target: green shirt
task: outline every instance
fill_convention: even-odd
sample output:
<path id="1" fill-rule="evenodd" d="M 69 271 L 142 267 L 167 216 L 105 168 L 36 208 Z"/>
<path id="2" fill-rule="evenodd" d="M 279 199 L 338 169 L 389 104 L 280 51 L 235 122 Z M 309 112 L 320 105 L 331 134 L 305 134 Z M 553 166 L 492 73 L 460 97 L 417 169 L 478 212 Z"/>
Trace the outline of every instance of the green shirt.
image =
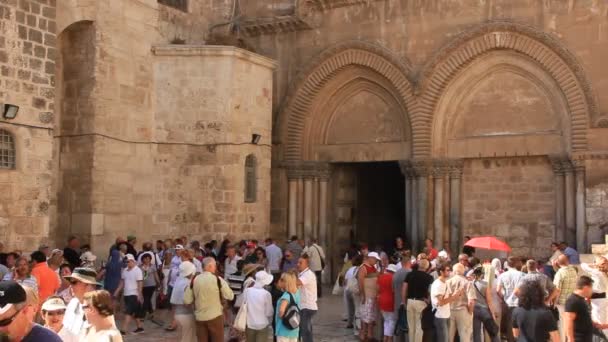
<path id="1" fill-rule="evenodd" d="M 555 275 L 553 283 L 560 291 L 559 297 L 557 299 L 556 304 L 560 305 L 564 305 L 568 297 L 573 293 L 576 288 L 577 275 L 577 270 L 573 265 L 568 265 L 559 269 Z"/>
<path id="2" fill-rule="evenodd" d="M 218 278 L 213 274 L 208 272 L 204 272 L 195 278 L 192 288 L 189 285 L 186 289 L 184 296 L 184 304 L 192 304 L 194 301 L 194 313 L 197 321 L 209 321 L 223 315 L 223 308 L 221 303 L 217 280 Z M 234 298 L 234 294 L 226 282 L 221 278 L 219 278 L 220 282 L 222 297 L 226 300 L 231 300 Z"/>

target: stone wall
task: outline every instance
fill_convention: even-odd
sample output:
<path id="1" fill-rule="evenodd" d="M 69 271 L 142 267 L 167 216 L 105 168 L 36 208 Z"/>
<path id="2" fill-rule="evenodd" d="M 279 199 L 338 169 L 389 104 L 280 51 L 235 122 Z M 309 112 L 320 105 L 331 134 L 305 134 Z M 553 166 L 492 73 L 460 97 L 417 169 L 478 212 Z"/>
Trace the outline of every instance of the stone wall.
<path id="1" fill-rule="evenodd" d="M 465 161 L 462 184 L 463 188 L 463 234 L 473 236 L 493 235 L 505 240 L 513 249 L 513 254 L 525 256 L 546 257 L 550 254 L 549 246 L 552 241 L 554 226 L 555 200 L 553 171 L 549 162 L 545 157 L 521 157 L 519 158 L 496 158 Z"/>
<path id="2" fill-rule="evenodd" d="M 608 235 L 608 159 L 605 157 L 601 159 L 593 159 L 586 162 L 587 171 L 586 176 L 586 207 L 587 223 L 589 231 L 588 236 L 588 241 L 590 244 L 595 243 L 605 243 L 605 236 Z"/>
<path id="3" fill-rule="evenodd" d="M 56 7 L 55 0 L 11 0 L 0 2 L 0 104 L 9 103 L 20 107 L 17 119 L 8 121 L 0 118 L 0 128 L 9 131 L 16 139 L 16 168 L 12 170 L 0 169 L 0 241 L 14 248 L 27 250 L 36 245 L 49 234 L 49 216 L 53 206 L 51 201 L 52 157 L 53 134 L 51 129 L 53 121 L 56 47 Z"/>

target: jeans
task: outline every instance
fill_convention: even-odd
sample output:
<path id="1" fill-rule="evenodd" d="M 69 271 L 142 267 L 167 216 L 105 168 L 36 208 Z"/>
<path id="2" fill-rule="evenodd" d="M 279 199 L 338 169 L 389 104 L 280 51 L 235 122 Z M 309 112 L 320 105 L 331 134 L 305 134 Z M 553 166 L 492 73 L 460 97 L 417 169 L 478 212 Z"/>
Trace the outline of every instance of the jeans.
<path id="1" fill-rule="evenodd" d="M 474 312 L 473 319 L 473 342 L 481 342 L 484 331 L 482 327 L 483 322 L 487 322 L 491 319 L 493 319 L 490 314 L 489 310 L 485 309 L 479 309 L 476 307 Z M 500 342 L 500 334 L 499 332 L 494 336 L 490 336 L 490 342 Z"/>
<path id="2" fill-rule="evenodd" d="M 348 325 L 352 325 L 354 324 L 355 316 L 355 301 L 354 297 L 350 291 L 346 289 L 345 288 L 343 295 L 344 302 L 347 314 L 347 323 Z"/>
<path id="3" fill-rule="evenodd" d="M 322 271 L 315 271 L 317 286 L 317 298 L 321 298 L 322 296 Z"/>
<path id="4" fill-rule="evenodd" d="M 251 328 L 247 327 L 246 330 L 246 341 L 249 342 L 268 342 L 269 333 L 269 329 L 268 327 L 260 330 L 249 329 Z"/>
<path id="5" fill-rule="evenodd" d="M 301 312 L 300 329 L 299 333 L 302 342 L 313 342 L 313 331 L 312 320 L 314 316 L 317 312 L 316 310 L 302 309 Z"/>
<path id="6" fill-rule="evenodd" d="M 501 330 L 503 331 L 508 342 L 513 342 L 517 339 L 513 336 L 513 328 L 512 330 L 513 325 L 512 316 L 513 312 L 516 307 L 506 306 L 503 309 L 502 318 L 503 316 L 502 322 L 504 326 L 505 327 L 501 326 Z"/>
<path id="7" fill-rule="evenodd" d="M 449 328 L 450 318 L 439 318 L 435 317 L 434 320 L 435 329 L 436 335 L 436 342 L 448 342 L 449 340 Z M 463 341 L 468 342 L 467 340 L 463 340 Z"/>
<path id="8" fill-rule="evenodd" d="M 151 314 L 154 312 L 152 304 L 152 297 L 156 289 L 155 285 L 150 287 L 144 287 L 142 288 L 143 300 L 143 305 L 142 310 L 143 308 L 144 313 L 148 313 Z"/>
<path id="9" fill-rule="evenodd" d="M 466 309 L 455 310 L 451 310 L 450 318 L 449 333 L 450 340 L 454 340 L 457 330 L 461 342 L 462 341 L 470 342 L 472 335 L 473 315 Z"/>
<path id="10" fill-rule="evenodd" d="M 409 330 L 408 331 L 409 342 L 421 342 L 423 339 L 423 331 L 421 321 L 421 315 L 423 310 L 427 307 L 427 303 L 423 301 L 411 299 L 407 299 L 407 318 Z"/>

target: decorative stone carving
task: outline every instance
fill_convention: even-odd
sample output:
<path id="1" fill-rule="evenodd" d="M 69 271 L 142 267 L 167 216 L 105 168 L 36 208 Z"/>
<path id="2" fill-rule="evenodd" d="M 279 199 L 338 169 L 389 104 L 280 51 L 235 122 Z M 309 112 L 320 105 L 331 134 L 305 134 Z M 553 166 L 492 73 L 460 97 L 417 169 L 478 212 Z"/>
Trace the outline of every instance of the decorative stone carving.
<path id="1" fill-rule="evenodd" d="M 569 161 L 567 156 L 561 155 L 550 155 L 549 158 L 552 168 L 555 174 L 562 175 L 563 175 L 568 167 Z"/>
<path id="2" fill-rule="evenodd" d="M 458 179 L 462 178 L 463 169 L 464 165 L 464 160 L 460 159 L 453 159 L 448 161 L 448 171 L 450 179 Z"/>
<path id="3" fill-rule="evenodd" d="M 368 4 L 375 1 L 385 1 L 383 0 L 307 0 L 306 2 L 312 5 L 315 10 L 320 11 L 324 11 L 336 8 L 350 6 Z"/>
<path id="4" fill-rule="evenodd" d="M 46 124 L 52 123 L 54 119 L 54 115 L 53 112 L 41 112 L 39 115 L 39 119 L 41 123 Z"/>
<path id="5" fill-rule="evenodd" d="M 282 164 L 285 169 L 286 167 L 288 179 L 300 179 L 319 178 L 325 180 L 329 179 L 331 172 L 331 168 L 329 163 L 325 163 L 313 161 L 294 161 Z"/>
<path id="6" fill-rule="evenodd" d="M 433 160 L 431 159 L 418 159 L 420 160 L 416 160 L 412 161 L 412 168 L 414 172 L 417 177 L 427 177 L 433 173 L 434 167 Z"/>
<path id="7" fill-rule="evenodd" d="M 250 37 L 254 37 L 262 35 L 270 35 L 274 34 L 299 31 L 312 29 L 311 25 L 299 17 L 294 15 L 283 16 L 268 18 L 258 18 L 244 21 L 241 25 L 244 33 Z"/>
<path id="8" fill-rule="evenodd" d="M 602 116 L 595 121 L 595 127 L 602 128 L 608 128 L 608 114 L 606 113 L 605 112 Z"/>

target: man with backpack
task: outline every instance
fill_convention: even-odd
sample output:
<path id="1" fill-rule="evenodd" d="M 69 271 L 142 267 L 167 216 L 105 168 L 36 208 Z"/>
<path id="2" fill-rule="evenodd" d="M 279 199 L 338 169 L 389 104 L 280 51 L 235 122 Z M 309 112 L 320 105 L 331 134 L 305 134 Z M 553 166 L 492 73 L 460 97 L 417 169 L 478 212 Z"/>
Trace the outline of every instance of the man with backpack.
<path id="1" fill-rule="evenodd" d="M 203 259 L 203 272 L 192 280 L 191 284 L 186 290 L 184 296 L 184 304 L 194 304 L 194 309 L 196 324 L 197 338 L 199 342 L 224 342 L 224 327 L 223 302 L 234 299 L 234 294 L 224 279 L 217 276 L 217 265 L 215 259 L 211 257 L 207 257 Z"/>

